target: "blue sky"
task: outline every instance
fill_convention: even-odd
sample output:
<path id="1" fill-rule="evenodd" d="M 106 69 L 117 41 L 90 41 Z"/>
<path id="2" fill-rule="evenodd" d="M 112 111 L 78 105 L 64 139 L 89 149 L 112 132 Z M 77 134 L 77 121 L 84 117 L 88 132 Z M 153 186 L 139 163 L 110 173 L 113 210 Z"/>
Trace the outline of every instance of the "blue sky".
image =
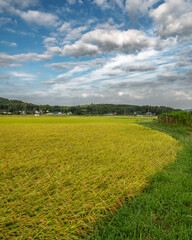
<path id="1" fill-rule="evenodd" d="M 163 1 L 153 0 L 49 0 L 0 0 L 0 96 L 12 99 L 16 99 L 39 104 L 62 105 L 78 105 L 94 103 L 108 103 L 144 105 L 164 105 L 179 108 L 192 108 L 192 0 L 167 0 Z"/>

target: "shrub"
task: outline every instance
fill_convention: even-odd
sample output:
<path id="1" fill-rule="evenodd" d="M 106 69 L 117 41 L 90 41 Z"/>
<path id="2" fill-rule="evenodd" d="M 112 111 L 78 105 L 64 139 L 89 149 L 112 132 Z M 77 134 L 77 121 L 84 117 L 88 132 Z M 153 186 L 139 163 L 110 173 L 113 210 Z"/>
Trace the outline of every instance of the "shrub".
<path id="1" fill-rule="evenodd" d="M 165 113 L 161 114 L 158 118 L 158 122 L 166 124 L 177 124 L 189 127 L 192 127 L 192 113 L 190 112 L 182 111 L 178 111 L 180 112 Z"/>

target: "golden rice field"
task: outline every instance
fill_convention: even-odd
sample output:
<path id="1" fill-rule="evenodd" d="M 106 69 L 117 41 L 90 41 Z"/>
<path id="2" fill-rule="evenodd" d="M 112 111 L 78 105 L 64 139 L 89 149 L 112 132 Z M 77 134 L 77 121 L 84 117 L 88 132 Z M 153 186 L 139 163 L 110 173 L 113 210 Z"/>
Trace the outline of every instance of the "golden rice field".
<path id="1" fill-rule="evenodd" d="M 1 204 L 0 213 L 0 239 L 81 239 L 87 232 L 91 232 L 95 223 L 111 212 L 113 212 L 124 203 L 124 199 L 134 195 L 139 192 L 146 186 L 148 177 L 156 172 L 175 159 L 179 146 L 178 142 L 169 136 L 136 124 L 137 118 L 115 117 L 33 117 L 0 117 L 0 200 Z"/>

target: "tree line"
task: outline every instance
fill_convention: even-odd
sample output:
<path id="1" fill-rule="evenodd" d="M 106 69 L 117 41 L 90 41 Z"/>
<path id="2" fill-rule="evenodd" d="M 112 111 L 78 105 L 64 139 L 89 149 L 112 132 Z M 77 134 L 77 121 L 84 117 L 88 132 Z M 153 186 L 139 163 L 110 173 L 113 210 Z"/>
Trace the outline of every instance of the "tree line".
<path id="1" fill-rule="evenodd" d="M 170 107 L 162 106 L 152 106 L 148 105 L 140 106 L 136 105 L 118 104 L 91 104 L 87 105 L 69 106 L 63 106 L 53 105 L 55 106 L 47 105 L 38 105 L 30 103 L 26 103 L 18 100 L 11 100 L 4 98 L 0 97 L 0 113 L 3 114 L 9 113 L 14 114 L 19 114 L 22 112 L 21 111 L 26 113 L 27 114 L 33 114 L 37 111 L 40 111 L 42 113 L 46 113 L 50 112 L 55 113 L 61 112 L 62 113 L 66 113 L 66 114 L 70 112 L 75 115 L 102 115 L 106 114 L 117 115 L 132 115 L 136 114 L 139 115 L 143 115 L 149 112 L 155 115 L 159 115 L 163 113 L 170 113 L 174 111 L 178 111 L 181 109 L 174 109 Z"/>

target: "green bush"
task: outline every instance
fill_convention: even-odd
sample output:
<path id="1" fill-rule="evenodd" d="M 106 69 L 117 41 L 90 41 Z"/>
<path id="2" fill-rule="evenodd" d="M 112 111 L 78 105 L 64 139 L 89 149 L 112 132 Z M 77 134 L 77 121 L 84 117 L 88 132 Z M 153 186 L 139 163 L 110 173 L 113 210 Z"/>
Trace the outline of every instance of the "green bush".
<path id="1" fill-rule="evenodd" d="M 158 118 L 158 120 L 160 123 L 169 124 L 177 124 L 189 127 L 192 127 L 192 112 L 180 111 L 179 112 L 165 113 L 161 114 Z"/>

